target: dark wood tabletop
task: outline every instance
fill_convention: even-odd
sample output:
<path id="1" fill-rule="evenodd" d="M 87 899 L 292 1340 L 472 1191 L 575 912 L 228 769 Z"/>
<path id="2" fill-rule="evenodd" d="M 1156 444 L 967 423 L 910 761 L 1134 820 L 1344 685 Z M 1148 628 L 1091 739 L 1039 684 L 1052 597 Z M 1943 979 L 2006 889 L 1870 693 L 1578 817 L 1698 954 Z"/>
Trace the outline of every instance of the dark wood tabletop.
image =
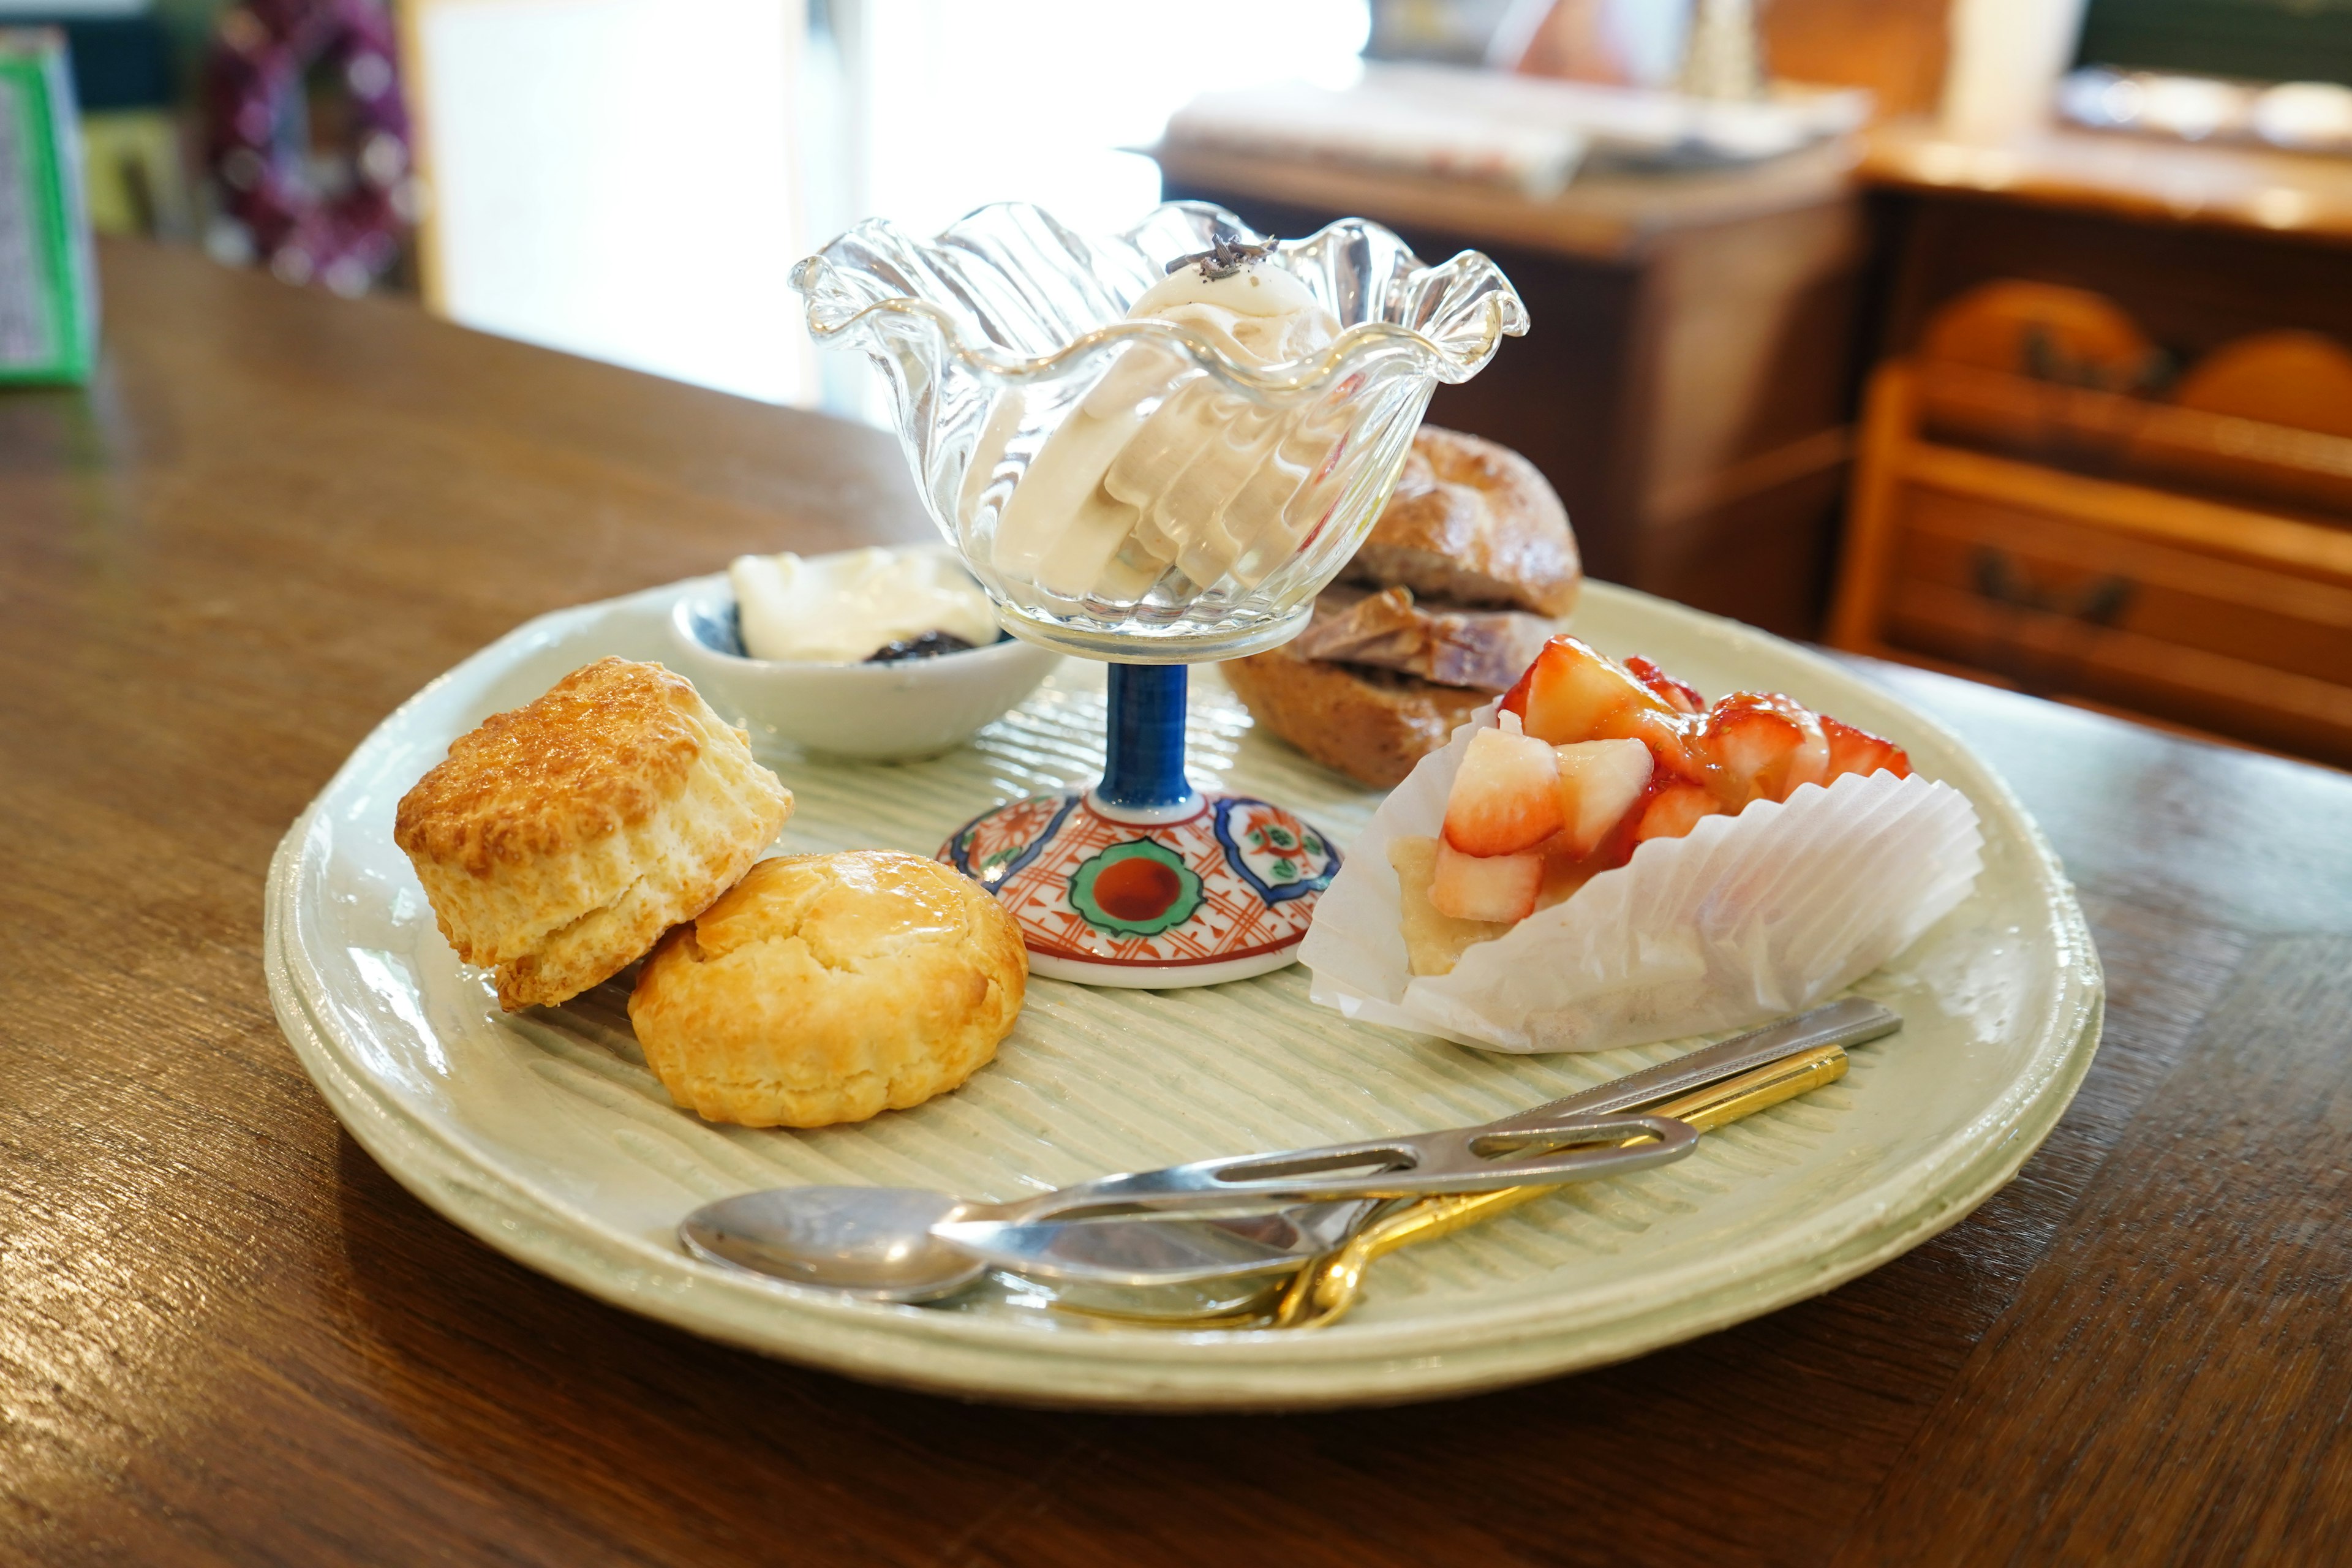
<path id="1" fill-rule="evenodd" d="M 1144 1417 L 991 1408 L 856 1384 L 714 1345 L 600 1304 L 508 1261 L 424 1208 L 341 1131 L 278 1032 L 261 975 L 262 876 L 277 838 L 371 726 L 427 679 L 530 615 L 711 569 L 734 552 L 922 534 L 895 444 L 878 435 L 468 333 L 390 302 L 346 302 L 156 248 L 108 251 L 106 368 L 91 388 L 0 393 L 0 1561 L 28 1563 L 1118 1564 L 2343 1563 L 2352 1519 L 2352 779 L 1914 671 L 1870 669 L 1964 735 L 2014 783 L 2077 879 L 2111 987 L 2105 1044 L 2064 1122 L 2013 1184 L 1943 1236 L 1832 1294 L 1626 1365 L 1451 1403 L 1308 1416 Z"/>

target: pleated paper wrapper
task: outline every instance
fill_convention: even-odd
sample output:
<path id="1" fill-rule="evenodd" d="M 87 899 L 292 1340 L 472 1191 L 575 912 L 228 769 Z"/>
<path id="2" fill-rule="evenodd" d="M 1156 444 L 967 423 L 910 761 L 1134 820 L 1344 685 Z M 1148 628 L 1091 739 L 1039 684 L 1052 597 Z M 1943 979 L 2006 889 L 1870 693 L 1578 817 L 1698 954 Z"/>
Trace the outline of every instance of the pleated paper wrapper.
<path id="1" fill-rule="evenodd" d="M 1593 1051 L 1749 1026 L 1813 1005 L 1892 959 L 1968 896 L 1981 868 L 1981 833 L 1973 806 L 1950 784 L 1881 773 L 1800 786 L 1785 803 L 1756 802 L 1736 816 L 1705 817 L 1687 837 L 1643 843 L 1625 866 L 1596 876 L 1568 900 L 1531 915 L 1500 937 L 1468 948 L 1450 975 L 1412 977 L 1402 933 L 1399 883 L 1388 850 L 1395 837 L 1438 835 L 1451 783 L 1475 731 L 1496 723 L 1491 706 L 1421 763 L 1380 808 L 1320 900 L 1300 957 L 1314 971 L 1311 997 L 1349 1017 L 1508 1052 Z"/>

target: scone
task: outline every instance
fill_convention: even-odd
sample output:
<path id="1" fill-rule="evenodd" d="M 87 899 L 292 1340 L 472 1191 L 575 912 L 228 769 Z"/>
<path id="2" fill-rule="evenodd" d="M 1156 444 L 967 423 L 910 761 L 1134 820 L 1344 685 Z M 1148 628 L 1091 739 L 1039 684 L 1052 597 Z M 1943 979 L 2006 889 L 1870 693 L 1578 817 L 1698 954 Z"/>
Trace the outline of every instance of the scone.
<path id="1" fill-rule="evenodd" d="M 646 1062 L 675 1100 L 710 1120 L 755 1126 L 814 1127 L 865 1120 L 886 1109 L 907 1109 L 958 1086 L 992 1057 L 1017 1017 L 1026 988 L 1027 956 L 1013 918 L 978 884 L 935 860 L 888 851 L 858 851 L 763 860 L 713 906 L 667 936 L 642 969 L 628 1010 Z"/>
<path id="2" fill-rule="evenodd" d="M 394 837 L 416 870 L 443 934 L 464 962 L 494 969 L 500 1005 L 509 1011 L 560 1003 L 605 980 L 645 954 L 667 928 L 698 913 L 739 879 L 776 836 L 793 806 L 791 793 L 753 758 L 745 734 L 719 720 L 688 681 L 658 665 L 608 658 L 570 674 L 533 703 L 492 716 L 451 745 L 449 754 L 400 800 Z"/>
<path id="3" fill-rule="evenodd" d="M 1393 786 L 1481 705 L 1513 683 L 1573 604 L 1582 579 L 1574 538 L 1560 500 L 1530 462 L 1504 447 L 1452 430 L 1423 426 L 1391 501 L 1338 582 L 1318 596 L 1309 626 L 1288 645 L 1223 665 L 1226 679 L 1257 721 L 1317 761 L 1374 786 Z"/>

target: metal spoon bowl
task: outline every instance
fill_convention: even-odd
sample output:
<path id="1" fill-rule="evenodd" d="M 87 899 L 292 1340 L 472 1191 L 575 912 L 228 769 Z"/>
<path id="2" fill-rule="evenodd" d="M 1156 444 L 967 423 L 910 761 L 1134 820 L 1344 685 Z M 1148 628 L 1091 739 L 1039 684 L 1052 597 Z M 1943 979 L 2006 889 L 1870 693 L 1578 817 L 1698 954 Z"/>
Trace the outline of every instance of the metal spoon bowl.
<path id="1" fill-rule="evenodd" d="M 946 1193 L 917 1189 L 846 1186 L 807 1186 L 753 1192 L 704 1205 L 688 1215 L 678 1230 L 683 1245 L 695 1257 L 778 1279 L 873 1300 L 918 1303 L 951 1294 L 978 1279 L 989 1265 L 932 1233 L 931 1226 L 970 1209 L 988 1210 L 995 1205 L 971 1205 Z"/>

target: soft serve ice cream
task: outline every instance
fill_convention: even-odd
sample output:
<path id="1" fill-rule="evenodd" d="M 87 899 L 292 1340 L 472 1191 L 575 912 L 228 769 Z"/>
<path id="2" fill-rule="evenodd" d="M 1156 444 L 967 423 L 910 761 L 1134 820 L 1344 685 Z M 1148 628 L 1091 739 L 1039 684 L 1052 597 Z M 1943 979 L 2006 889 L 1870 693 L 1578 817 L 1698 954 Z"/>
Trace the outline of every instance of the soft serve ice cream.
<path id="1" fill-rule="evenodd" d="M 997 572 L 1065 600 L 1129 601 L 1140 598 L 1173 567 L 1198 590 L 1228 579 L 1245 591 L 1288 560 L 1332 503 L 1328 480 L 1348 423 L 1343 412 L 1324 402 L 1278 409 L 1231 392 L 1188 356 L 1152 342 L 1131 342 L 1118 351 L 1107 370 L 1044 443 L 1005 503 L 996 526 L 992 559 Z M 1129 320 L 1157 319 L 1187 326 L 1240 366 L 1255 369 L 1310 359 L 1336 339 L 1340 326 L 1301 280 L 1255 247 L 1221 244 L 1214 251 L 1182 260 L 1129 307 Z"/>

